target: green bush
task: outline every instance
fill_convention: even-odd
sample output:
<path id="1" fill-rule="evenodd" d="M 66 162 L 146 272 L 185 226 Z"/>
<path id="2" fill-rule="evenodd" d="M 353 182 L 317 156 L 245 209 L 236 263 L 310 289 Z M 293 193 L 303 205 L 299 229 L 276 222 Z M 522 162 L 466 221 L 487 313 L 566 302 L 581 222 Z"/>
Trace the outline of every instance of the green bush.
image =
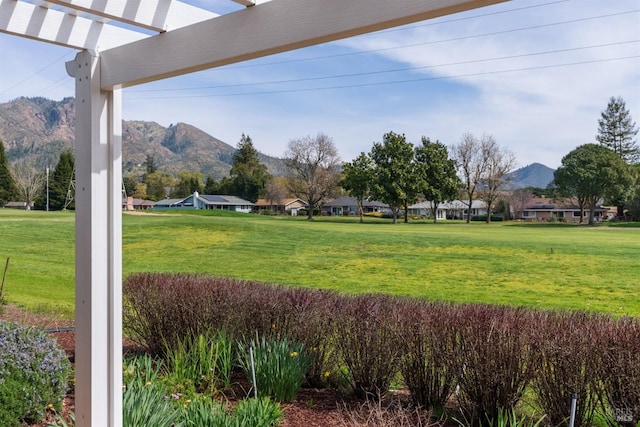
<path id="1" fill-rule="evenodd" d="M 71 371 L 69 362 L 65 353 L 57 344 L 55 340 L 42 331 L 35 328 L 23 327 L 16 324 L 0 321 L 0 388 L 0 414 L 1 425 L 9 426 L 18 424 L 22 421 L 27 422 L 34 422 L 42 419 L 48 405 L 59 410 L 66 393 L 69 376 Z"/>
<path id="2" fill-rule="evenodd" d="M 271 397 L 278 401 L 289 401 L 294 399 L 303 382 L 309 368 L 310 360 L 302 343 L 293 342 L 285 337 L 275 338 L 257 337 L 248 342 L 239 342 L 239 362 L 248 380 L 252 383 L 252 373 L 250 353 L 252 348 L 254 361 L 256 385 L 259 396 Z"/>

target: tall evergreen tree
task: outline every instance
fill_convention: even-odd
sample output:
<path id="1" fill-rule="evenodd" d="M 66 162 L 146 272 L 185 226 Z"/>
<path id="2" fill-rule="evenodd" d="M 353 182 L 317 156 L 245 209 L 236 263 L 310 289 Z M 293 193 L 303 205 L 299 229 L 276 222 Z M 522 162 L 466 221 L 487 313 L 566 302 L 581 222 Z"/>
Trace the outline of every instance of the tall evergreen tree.
<path id="1" fill-rule="evenodd" d="M 601 117 L 598 121 L 598 132 L 596 139 L 600 144 L 612 150 L 622 158 L 628 165 L 637 162 L 640 158 L 640 151 L 634 138 L 637 134 L 638 130 L 624 101 L 621 97 L 611 97 L 605 110 L 601 113 Z"/>
<path id="2" fill-rule="evenodd" d="M 75 164 L 73 152 L 70 150 L 66 150 L 61 153 L 57 164 L 50 177 L 49 184 L 49 210 L 62 210 L 65 206 L 69 190 L 70 191 L 74 191 L 71 185 L 71 182 L 74 177 L 74 166 Z M 75 204 L 71 203 L 68 207 L 73 208 Z"/>
<path id="3" fill-rule="evenodd" d="M 242 134 L 237 150 L 233 156 L 232 165 L 230 172 L 231 189 L 234 195 L 250 201 L 255 202 L 264 191 L 265 186 L 270 177 L 266 165 L 260 162 L 258 152 L 254 147 L 251 139 L 249 135 Z"/>
<path id="4" fill-rule="evenodd" d="M 6 155 L 3 142 L 0 139 L 0 208 L 2 207 L 10 201 L 12 201 L 17 194 L 18 193 L 17 188 L 10 170 L 7 156 Z"/>
<path id="5" fill-rule="evenodd" d="M 596 140 L 602 145 L 612 150 L 628 164 L 632 164 L 637 163 L 640 159 L 640 151 L 634 138 L 637 134 L 638 130 L 624 101 L 621 97 L 611 97 L 606 109 L 601 113 L 601 117 L 598 121 L 599 126 Z M 624 214 L 625 205 L 632 201 L 624 195 L 633 193 L 631 191 L 626 191 L 606 202 L 616 205 L 617 211 L 617 217 L 622 218 Z"/>

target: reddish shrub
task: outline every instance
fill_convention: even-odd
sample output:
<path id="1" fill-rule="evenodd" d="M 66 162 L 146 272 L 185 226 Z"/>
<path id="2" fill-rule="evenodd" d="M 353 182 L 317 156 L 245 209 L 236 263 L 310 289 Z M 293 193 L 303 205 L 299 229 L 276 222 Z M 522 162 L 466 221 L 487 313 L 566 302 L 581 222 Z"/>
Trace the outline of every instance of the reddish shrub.
<path id="1" fill-rule="evenodd" d="M 429 303 L 419 300 L 407 299 L 400 304 L 398 309 L 402 316 L 400 334 L 403 350 L 401 365 L 401 372 L 407 387 L 415 404 L 420 407 L 442 409 L 451 396 L 461 372 L 461 367 L 457 365 L 459 351 L 457 326 L 454 321 L 455 305 L 444 303 Z"/>
<path id="2" fill-rule="evenodd" d="M 352 297 L 345 297 L 338 300 L 336 305 L 334 325 L 336 329 L 335 345 L 351 379 L 353 388 L 356 394 L 362 397 L 380 398 L 388 392 L 391 382 L 398 372 L 400 357 L 403 351 L 399 337 L 400 328 L 397 299 L 382 295 L 360 295 Z"/>
<path id="3" fill-rule="evenodd" d="M 604 400 L 602 402 L 605 415 L 612 426 L 616 424 L 634 426 L 640 424 L 640 318 L 623 317 L 619 319 L 610 319 L 602 323 L 604 330 L 601 336 L 602 340 L 601 347 L 602 351 L 601 376 Z"/>
<path id="4" fill-rule="evenodd" d="M 533 385 L 539 403 L 552 425 L 567 424 L 571 414 L 572 394 L 576 393 L 577 401 L 575 426 L 591 425 L 599 399 L 602 352 L 601 342 L 603 327 L 608 320 L 605 316 L 582 312 L 539 312 L 537 322 L 539 326 L 535 334 L 536 347 L 541 363 Z"/>
<path id="5" fill-rule="evenodd" d="M 465 417 L 475 424 L 498 420 L 499 410 L 511 411 L 520 399 L 533 376 L 538 366 L 531 342 L 531 328 L 533 324 L 532 311 L 527 309 L 485 305 L 465 305 L 457 308 L 457 326 L 459 330 L 459 358 L 458 365 L 462 367 L 463 371 L 459 381 L 460 390 L 458 398 L 465 413 Z"/>

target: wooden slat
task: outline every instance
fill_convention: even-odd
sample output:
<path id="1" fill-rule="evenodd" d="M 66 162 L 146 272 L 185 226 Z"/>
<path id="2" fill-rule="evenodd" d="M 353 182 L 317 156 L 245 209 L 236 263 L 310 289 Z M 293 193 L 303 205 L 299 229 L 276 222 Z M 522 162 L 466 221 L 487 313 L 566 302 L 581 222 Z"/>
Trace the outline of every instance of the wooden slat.
<path id="1" fill-rule="evenodd" d="M 111 19 L 159 32 L 162 32 L 175 29 L 218 16 L 214 13 L 176 0 L 140 0 L 136 1 L 126 0 L 109 0 L 98 2 L 94 0 L 48 0 L 48 2 Z"/>
<path id="2" fill-rule="evenodd" d="M 102 52 L 102 89 L 130 86 L 286 51 L 388 28 L 501 2 L 505 0 L 299 0 L 274 0 L 127 45 Z"/>
<path id="3" fill-rule="evenodd" d="M 0 0 L 0 32 L 16 35 L 78 49 L 105 50 L 128 43 L 140 40 L 149 36 L 142 33 L 109 25 L 89 19 L 15 0 Z"/>

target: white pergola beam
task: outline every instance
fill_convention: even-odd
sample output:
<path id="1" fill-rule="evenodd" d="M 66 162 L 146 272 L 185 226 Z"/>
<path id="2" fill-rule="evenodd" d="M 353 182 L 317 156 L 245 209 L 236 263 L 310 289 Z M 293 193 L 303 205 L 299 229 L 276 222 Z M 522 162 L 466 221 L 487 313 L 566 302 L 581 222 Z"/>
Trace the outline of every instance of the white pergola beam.
<path id="1" fill-rule="evenodd" d="M 256 4 L 255 1 L 251 0 L 231 0 L 237 3 L 248 7 L 253 6 Z"/>
<path id="2" fill-rule="evenodd" d="M 59 11 L 16 0 L 0 0 L 0 32 L 16 35 L 78 49 L 99 50 L 104 50 L 146 38 L 148 35 L 127 29 L 104 24 L 100 22 Z"/>
<path id="3" fill-rule="evenodd" d="M 123 46 L 102 52 L 102 85 L 104 89 L 130 86 L 251 59 L 423 20 L 501 2 L 506 0 L 429 0 L 274 0 Z"/>
<path id="4" fill-rule="evenodd" d="M 122 137 L 121 90 L 100 91 L 100 58 L 87 50 L 77 54 L 75 61 L 67 63 L 67 70 L 76 80 L 76 132 L 75 153 L 76 175 L 76 231 L 75 272 L 76 326 L 75 405 L 76 423 L 77 427 L 122 427 L 122 201 L 121 197 L 122 169 L 121 157 Z"/>
<path id="5" fill-rule="evenodd" d="M 159 32 L 165 32 L 218 16 L 214 13 L 176 0 L 112 0 L 106 1 L 84 0 L 48 0 L 48 2 L 95 15 Z"/>

